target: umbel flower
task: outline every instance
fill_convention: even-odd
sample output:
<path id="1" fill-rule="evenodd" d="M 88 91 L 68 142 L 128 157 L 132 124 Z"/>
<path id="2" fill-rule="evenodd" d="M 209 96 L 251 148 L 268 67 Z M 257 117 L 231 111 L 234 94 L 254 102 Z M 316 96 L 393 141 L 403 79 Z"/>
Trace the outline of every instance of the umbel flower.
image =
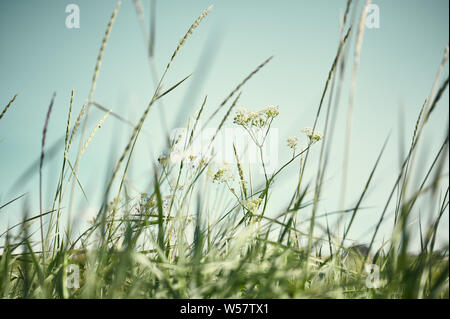
<path id="1" fill-rule="evenodd" d="M 238 125 L 248 128 L 253 127 L 262 128 L 269 124 L 275 117 L 279 115 L 278 106 L 269 106 L 264 109 L 257 111 L 248 111 L 244 108 L 237 109 L 233 122 Z"/>
<path id="2" fill-rule="evenodd" d="M 232 179 L 232 175 L 230 167 L 228 164 L 224 164 L 223 166 L 217 169 L 218 170 L 213 173 L 209 173 L 212 178 L 213 182 L 221 183 L 225 183 Z"/>
<path id="3" fill-rule="evenodd" d="M 320 141 L 321 140 L 324 138 L 322 134 L 316 131 L 313 131 L 313 129 L 309 127 L 305 127 L 307 128 L 303 128 L 302 131 L 303 132 L 307 135 L 311 143 Z"/>
<path id="4" fill-rule="evenodd" d="M 298 142 L 298 138 L 294 136 L 290 136 L 292 137 L 288 137 L 287 142 L 287 146 L 292 149 L 295 150 L 297 147 Z"/>
<path id="5" fill-rule="evenodd" d="M 279 114 L 278 106 L 274 106 L 272 105 L 258 111 L 248 111 L 243 108 L 237 110 L 233 122 L 243 128 L 248 132 L 250 136 L 257 146 L 261 148 L 266 138 L 272 122 Z"/>

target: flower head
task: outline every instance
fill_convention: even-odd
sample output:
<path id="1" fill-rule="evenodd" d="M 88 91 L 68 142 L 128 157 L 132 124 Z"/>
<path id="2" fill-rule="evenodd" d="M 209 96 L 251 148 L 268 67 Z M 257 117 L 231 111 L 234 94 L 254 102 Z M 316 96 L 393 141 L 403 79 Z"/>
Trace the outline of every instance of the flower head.
<path id="1" fill-rule="evenodd" d="M 232 177 L 231 174 L 231 170 L 228 164 L 226 164 L 220 168 L 214 173 L 212 175 L 213 182 L 223 183 L 228 181 Z"/>
<path id="2" fill-rule="evenodd" d="M 295 150 L 297 148 L 298 138 L 294 136 L 287 138 L 287 146 L 292 149 Z"/>
<path id="3" fill-rule="evenodd" d="M 233 122 L 238 125 L 242 125 L 242 126 L 247 124 L 249 119 L 247 110 L 245 108 L 241 108 L 236 111 L 236 114 Z"/>
<path id="4" fill-rule="evenodd" d="M 305 127 L 307 128 L 303 128 L 302 131 L 303 132 L 307 135 L 310 141 L 311 142 L 315 142 L 319 141 L 323 139 L 323 135 L 320 133 L 316 131 L 313 131 L 313 129 L 309 127 Z"/>
<path id="5" fill-rule="evenodd" d="M 268 106 L 264 111 L 267 117 L 275 117 L 279 115 L 279 113 L 278 106 L 276 106 L 270 105 L 272 106 Z"/>
<path id="6" fill-rule="evenodd" d="M 238 125 L 249 128 L 252 127 L 262 128 L 269 124 L 272 119 L 279 115 L 278 106 L 268 106 L 267 108 L 257 111 L 248 111 L 243 108 L 237 110 L 233 122 Z"/>

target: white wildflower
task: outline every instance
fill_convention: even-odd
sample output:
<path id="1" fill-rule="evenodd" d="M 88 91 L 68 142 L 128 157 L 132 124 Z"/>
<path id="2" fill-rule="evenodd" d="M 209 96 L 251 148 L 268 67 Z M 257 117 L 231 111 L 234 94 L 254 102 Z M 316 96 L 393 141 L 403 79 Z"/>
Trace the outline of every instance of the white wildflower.
<path id="1" fill-rule="evenodd" d="M 247 124 L 249 120 L 249 118 L 247 110 L 243 108 L 241 108 L 236 111 L 236 114 L 234 118 L 234 123 L 243 126 Z"/>
<path id="2" fill-rule="evenodd" d="M 225 165 L 220 168 L 213 174 L 212 175 L 213 182 L 216 182 L 221 183 L 226 182 L 232 178 L 230 166 L 227 164 L 223 164 Z"/>
<path id="3" fill-rule="evenodd" d="M 272 119 L 279 115 L 278 106 L 268 106 L 267 108 L 257 111 L 248 111 L 243 108 L 238 109 L 234 118 L 234 123 L 248 128 L 253 127 L 262 128 L 266 126 Z"/>
<path id="4" fill-rule="evenodd" d="M 323 139 L 323 135 L 320 133 L 316 131 L 313 131 L 313 129 L 309 127 L 305 127 L 307 128 L 303 128 L 302 131 L 303 132 L 307 135 L 311 142 L 315 142 L 319 141 Z"/>
<path id="5" fill-rule="evenodd" d="M 268 106 L 264 111 L 265 115 L 269 117 L 275 117 L 279 115 L 279 113 L 278 106 L 276 106 L 270 105 L 272 106 Z"/>
<path id="6" fill-rule="evenodd" d="M 287 146 L 292 149 L 295 150 L 297 147 L 298 142 L 298 138 L 294 136 L 287 138 Z"/>

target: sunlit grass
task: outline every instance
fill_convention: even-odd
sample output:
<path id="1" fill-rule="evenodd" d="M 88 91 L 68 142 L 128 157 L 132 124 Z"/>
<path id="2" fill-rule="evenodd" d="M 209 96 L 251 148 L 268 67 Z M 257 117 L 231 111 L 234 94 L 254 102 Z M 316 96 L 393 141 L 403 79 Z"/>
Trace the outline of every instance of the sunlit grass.
<path id="1" fill-rule="evenodd" d="M 209 116 L 202 128 L 199 123 L 209 109 L 206 98 L 191 122 L 186 125 L 186 137 L 172 139 L 166 153 L 154 164 L 151 192 L 131 196 L 127 187 L 127 174 L 137 141 L 153 105 L 188 80 L 188 76 L 166 87 L 165 79 L 182 47 L 210 11 L 211 7 L 202 12 L 179 42 L 158 81 L 150 102 L 132 131 L 129 140 L 117 162 L 112 163 L 112 174 L 105 184 L 103 202 L 96 216 L 80 236 L 74 236 L 71 214 L 75 194 L 88 197 L 78 178 L 79 161 L 107 115 L 118 116 L 93 101 L 96 82 L 105 48 L 119 9 L 117 5 L 108 25 L 97 61 L 88 99 L 72 124 L 74 90 L 70 94 L 61 168 L 55 194 L 40 194 L 40 215 L 32 216 L 24 209 L 23 222 L 8 228 L 0 237 L 3 243 L 0 259 L 0 296 L 4 298 L 449 298 L 449 275 L 448 245 L 439 249 L 435 247 L 439 223 L 449 205 L 449 188 L 441 198 L 440 188 L 448 146 L 448 134 L 422 182 L 411 186 L 413 161 L 428 121 L 448 84 L 448 79 L 439 86 L 440 72 L 430 95 L 418 113 L 416 126 L 411 134 L 412 141 L 390 195 L 381 206 L 380 219 L 373 229 L 370 243 L 366 246 L 349 246 L 346 240 L 368 190 L 374 187 L 373 178 L 383 154 L 385 144 L 371 164 L 371 174 L 365 178 L 356 205 L 339 211 L 349 217 L 341 234 L 330 225 L 318 233 L 317 210 L 319 199 L 328 195 L 321 192 L 328 161 L 328 146 L 333 137 L 328 134 L 334 124 L 331 113 L 340 86 L 348 42 L 353 30 L 347 17 L 352 6 L 349 0 L 337 52 L 331 66 L 313 126 L 303 129 L 308 145 L 300 149 L 297 136 L 291 136 L 284 144 L 293 152 L 274 173 L 266 170 L 263 148 L 273 123 L 282 111 L 276 106 L 267 106 L 259 110 L 247 110 L 236 107 L 245 84 L 272 59 L 265 60 L 250 72 Z M 255 174 L 241 162 L 243 155 L 232 144 L 236 165 L 214 166 L 213 141 L 226 123 L 242 128 L 257 148 L 264 178 L 261 184 L 257 184 Z M 279 173 L 294 165 L 299 166 L 298 178 L 289 203 L 275 212 L 268 212 L 271 191 L 279 185 Z M 199 129 L 204 129 L 225 105 L 229 105 L 203 155 L 188 153 Z M 409 222 L 417 200 L 426 195 L 430 210 L 420 214 L 431 216 L 432 222 L 420 227 L 420 238 L 412 238 Z M 211 216 L 205 206 L 206 188 L 221 187 L 232 199 L 232 209 L 218 201 L 214 204 L 215 215 Z M 395 216 L 394 231 L 381 247 L 375 246 L 375 239 L 387 212 L 393 208 Z M 87 120 L 92 104 L 106 112 L 88 137 L 84 138 Z M 313 167 L 307 164 L 312 151 L 320 156 L 313 180 L 306 182 L 304 172 Z M 14 112 L 15 95 L 1 112 L 0 120 L 7 121 L 7 112 Z M 51 114 L 52 99 L 43 133 L 41 163 L 46 159 L 45 142 L 47 122 Z M 72 141 L 81 132 L 80 146 L 74 158 L 70 158 Z M 80 270 L 79 285 L 73 286 L 72 264 Z M 51 208 L 42 207 L 42 197 L 52 197 L 53 203 Z M 7 210 L 10 203 L 20 199 L 21 195 L 0 206 L 1 213 Z M 420 240 L 420 250 L 413 254 L 408 247 Z M 182 148 L 183 156 L 177 161 L 172 160 L 175 150 Z M 299 222 L 308 223 L 308 232 L 299 229 Z M 302 221 L 303 211 L 310 212 L 311 219 Z M 411 196 L 407 196 L 406 187 L 418 190 Z M 441 64 L 447 63 L 448 48 Z M 150 41 L 149 50 L 153 51 L 155 45 Z"/>

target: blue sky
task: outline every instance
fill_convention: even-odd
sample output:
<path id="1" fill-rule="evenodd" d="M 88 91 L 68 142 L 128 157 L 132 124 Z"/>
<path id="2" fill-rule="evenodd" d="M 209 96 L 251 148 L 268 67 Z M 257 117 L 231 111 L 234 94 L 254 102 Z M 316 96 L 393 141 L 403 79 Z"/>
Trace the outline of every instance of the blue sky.
<path id="1" fill-rule="evenodd" d="M 156 12 L 155 64 L 161 73 L 179 40 L 202 10 L 211 4 L 215 7 L 182 49 L 167 77 L 166 87 L 193 72 L 192 78 L 152 110 L 144 128 L 148 134 L 139 140 L 130 177 L 141 190 L 150 181 L 152 162 L 162 150 L 163 142 L 160 108 L 164 107 L 169 127 L 176 127 L 178 117 L 184 122 L 199 107 L 204 96 L 208 95 L 209 113 L 213 110 L 243 78 L 268 57 L 273 55 L 274 59 L 244 87 L 239 106 L 255 110 L 272 104 L 280 106 L 280 115 L 273 124 L 280 134 L 280 160 L 289 158 L 289 151 L 284 145 L 287 136 L 300 135 L 300 128 L 312 125 L 328 71 L 336 52 L 339 36 L 339 18 L 344 12 L 346 1 L 319 0 L 315 1 L 191 1 L 157 1 Z M 38 181 L 36 177 L 16 189 L 10 188 L 23 171 L 39 156 L 41 133 L 46 111 L 53 91 L 57 95 L 48 130 L 48 146 L 64 134 L 71 89 L 75 89 L 75 115 L 87 97 L 98 52 L 107 24 L 116 2 L 78 0 L 6 1 L 0 1 L 0 105 L 5 105 L 14 94 L 19 93 L 18 98 L 0 123 L 0 204 L 25 192 L 32 212 L 38 212 Z M 365 206 L 367 214 L 356 220 L 353 238 L 364 241 L 368 237 L 366 232 L 378 219 L 383 201 L 393 184 L 399 167 L 399 132 L 404 128 L 404 145 L 409 143 L 419 109 L 430 90 L 449 37 L 448 1 L 379 0 L 372 2 L 380 7 L 380 29 L 366 29 L 359 70 L 352 135 L 347 198 L 349 204 L 354 202 L 363 186 L 386 136 L 392 134 Z M 107 46 L 97 84 L 94 100 L 133 122 L 137 121 L 151 97 L 154 89 L 144 41 L 132 1 L 123 1 Z M 92 199 L 101 194 L 109 161 L 117 159 L 110 152 L 121 153 L 130 133 L 130 128 L 109 117 L 92 141 L 81 163 L 80 179 Z M 341 178 L 345 112 L 337 120 L 336 134 L 321 212 L 337 210 Z M 448 121 L 448 90 L 430 120 L 417 165 L 423 172 L 445 137 Z M 272 194 L 275 203 L 285 201 L 283 194 L 295 184 L 294 167 L 281 176 L 283 180 Z M 54 192 L 61 156 L 46 165 L 44 187 L 47 193 Z M 80 6 L 80 29 L 67 29 L 65 8 L 70 2 Z M 9 211 L 0 213 L 0 230 L 17 220 L 22 208 L 18 201 Z M 345 81 L 340 107 L 343 112 L 348 105 L 349 79 Z M 448 210 L 439 237 L 440 243 L 448 243 Z M 93 109 L 89 119 L 91 126 L 102 117 L 103 112 Z M 148 1 L 143 1 L 145 21 L 148 26 L 150 7 Z M 383 227 L 383 235 L 390 236 L 389 223 Z M 442 78 L 449 76 L 447 63 Z M 448 184 L 448 174 L 443 183 L 444 192 Z M 86 209 L 87 203 L 80 203 L 81 210 Z M 311 160 L 317 159 L 318 147 Z M 49 196 L 45 200 L 48 207 L 51 200 Z"/>

